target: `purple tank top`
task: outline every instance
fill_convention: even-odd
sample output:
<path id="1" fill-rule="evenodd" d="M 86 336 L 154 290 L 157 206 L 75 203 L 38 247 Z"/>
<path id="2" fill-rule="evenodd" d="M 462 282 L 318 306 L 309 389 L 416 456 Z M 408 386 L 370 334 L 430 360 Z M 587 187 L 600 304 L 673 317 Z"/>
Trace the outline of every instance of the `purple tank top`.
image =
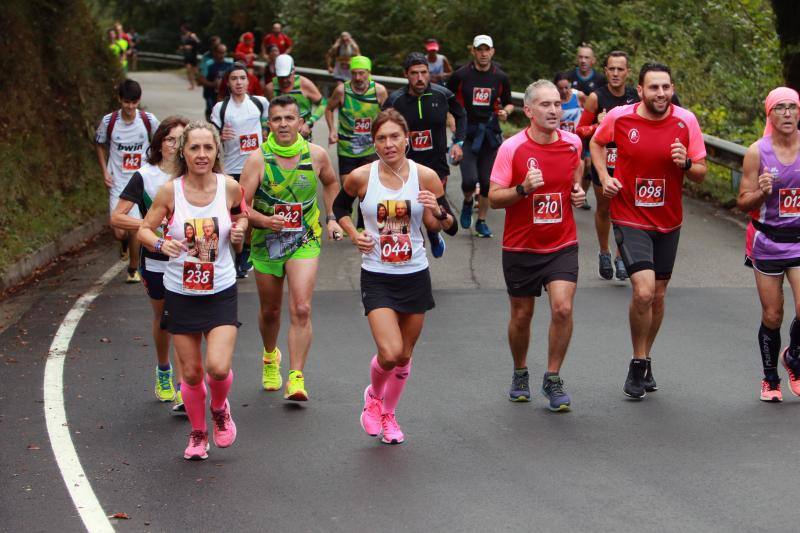
<path id="1" fill-rule="evenodd" d="M 784 165 L 778 158 L 774 151 L 771 136 L 766 136 L 759 140 L 760 169 L 759 174 L 766 168 L 775 176 L 772 192 L 761 207 L 758 214 L 758 220 L 763 223 L 772 227 L 787 228 L 796 228 L 800 233 L 800 154 L 790 165 Z M 752 256 L 756 260 L 785 259 L 800 258 L 800 243 L 776 243 L 760 232 L 756 232 L 753 243 Z"/>

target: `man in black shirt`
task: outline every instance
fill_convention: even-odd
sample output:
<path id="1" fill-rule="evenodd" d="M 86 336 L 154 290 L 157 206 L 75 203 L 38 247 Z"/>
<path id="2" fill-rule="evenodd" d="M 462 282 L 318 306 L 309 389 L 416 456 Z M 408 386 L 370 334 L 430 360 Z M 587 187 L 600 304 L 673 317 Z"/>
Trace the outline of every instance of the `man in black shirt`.
<path id="1" fill-rule="evenodd" d="M 511 101 L 511 91 L 508 76 L 492 62 L 495 51 L 492 38 L 486 35 L 479 35 L 474 38 L 472 52 L 474 61 L 455 71 L 448 81 L 447 86 L 455 95 L 457 100 L 464 106 L 467 116 L 467 128 L 461 165 L 462 181 L 462 190 L 464 194 L 464 202 L 461 215 L 461 225 L 466 229 L 471 227 L 473 196 L 476 184 L 480 184 L 479 210 L 474 232 L 477 236 L 487 238 L 493 236 L 485 221 L 489 206 L 488 197 L 490 175 L 497 151 L 503 140 L 499 122 L 507 120 L 514 107 Z"/>
<path id="2" fill-rule="evenodd" d="M 426 56 L 418 52 L 412 52 L 406 58 L 403 66 L 409 83 L 407 87 L 398 89 L 391 93 L 382 108 L 395 108 L 406 120 L 409 126 L 410 150 L 407 157 L 418 163 L 433 169 L 445 185 L 449 174 L 449 167 L 447 161 L 447 116 L 448 112 L 454 117 L 456 125 L 450 155 L 454 162 L 458 162 L 463 158 L 462 146 L 466 131 L 466 114 L 464 109 L 450 90 L 440 85 L 430 83 L 430 73 Z M 438 233 L 428 232 L 434 257 L 440 257 L 444 252 L 444 241 Z M 457 226 L 453 225 L 454 231 Z"/>
<path id="3" fill-rule="evenodd" d="M 576 68 L 568 73 L 568 78 L 571 83 L 572 87 L 582 92 L 587 96 L 606 83 L 606 79 L 603 74 L 596 71 L 593 67 L 595 63 L 595 56 L 592 46 L 586 43 L 582 43 L 577 49 L 576 64 Z"/>

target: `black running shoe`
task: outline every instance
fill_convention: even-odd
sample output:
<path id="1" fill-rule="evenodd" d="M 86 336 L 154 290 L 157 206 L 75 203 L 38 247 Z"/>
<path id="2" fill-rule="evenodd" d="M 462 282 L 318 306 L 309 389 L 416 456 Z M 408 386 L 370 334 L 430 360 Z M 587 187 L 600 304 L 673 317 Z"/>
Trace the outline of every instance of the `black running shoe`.
<path id="1" fill-rule="evenodd" d="M 644 387 L 644 383 L 647 365 L 646 364 L 646 360 L 633 358 L 630 363 L 628 375 L 627 376 L 623 390 L 628 397 L 636 399 L 641 399 L 645 397 L 646 391 Z"/>
<path id="2" fill-rule="evenodd" d="M 647 357 L 646 362 L 646 374 L 644 379 L 643 384 L 645 391 L 650 392 L 657 391 L 658 387 L 653 375 L 652 370 L 652 366 L 651 359 Z"/>

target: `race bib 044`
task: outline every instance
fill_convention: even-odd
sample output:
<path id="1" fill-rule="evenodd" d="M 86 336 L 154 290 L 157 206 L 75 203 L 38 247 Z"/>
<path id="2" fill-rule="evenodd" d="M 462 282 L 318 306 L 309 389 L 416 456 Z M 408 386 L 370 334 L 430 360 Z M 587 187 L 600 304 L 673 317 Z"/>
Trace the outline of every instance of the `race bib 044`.
<path id="1" fill-rule="evenodd" d="M 282 231 L 293 232 L 298 232 L 303 230 L 303 220 L 302 203 L 289 203 L 287 204 L 276 204 L 274 207 L 275 214 L 283 216 L 285 222 Z"/>
<path id="2" fill-rule="evenodd" d="M 800 217 L 800 189 L 779 189 L 779 217 Z"/>
<path id="3" fill-rule="evenodd" d="M 562 222 L 563 216 L 561 193 L 546 193 L 542 194 L 533 194 L 533 205 L 534 213 L 533 220 L 534 224 L 553 224 Z"/>
<path id="4" fill-rule="evenodd" d="M 639 207 L 644 207 L 649 208 L 663 206 L 665 201 L 665 178 L 636 178 L 635 187 L 635 205 Z"/>
<path id="5" fill-rule="evenodd" d="M 254 133 L 255 134 L 239 135 L 240 153 L 248 153 L 254 151 L 258 148 L 258 134 Z"/>
<path id="6" fill-rule="evenodd" d="M 433 148 L 431 130 L 425 130 L 423 131 L 411 131 L 409 135 L 411 142 L 411 149 L 415 151 L 426 151 L 434 149 Z"/>
<path id="7" fill-rule="evenodd" d="M 410 261 L 412 257 L 412 248 L 410 234 L 393 234 L 391 235 L 381 235 L 379 243 L 381 260 L 383 263 L 400 264 Z"/>

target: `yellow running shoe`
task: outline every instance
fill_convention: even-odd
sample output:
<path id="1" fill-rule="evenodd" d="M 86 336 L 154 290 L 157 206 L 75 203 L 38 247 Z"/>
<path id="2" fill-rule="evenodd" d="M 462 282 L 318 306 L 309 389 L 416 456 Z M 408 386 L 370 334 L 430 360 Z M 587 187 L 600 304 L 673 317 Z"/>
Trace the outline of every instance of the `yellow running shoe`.
<path id="1" fill-rule="evenodd" d="M 171 367 L 169 370 L 163 371 L 157 368 L 156 369 L 156 375 L 155 394 L 158 400 L 162 402 L 170 402 L 174 400 L 176 395 L 176 391 L 173 384 L 173 371 Z"/>
<path id="2" fill-rule="evenodd" d="M 277 391 L 281 389 L 283 383 L 280 371 L 280 365 L 282 356 L 280 350 L 276 348 L 276 356 L 271 360 L 267 361 L 267 353 L 264 349 L 263 356 L 263 365 L 262 380 L 263 388 L 268 391 Z"/>
<path id="3" fill-rule="evenodd" d="M 133 269 L 135 270 L 128 269 L 128 275 L 127 273 L 126 283 L 131 284 L 140 283 L 141 281 L 141 277 L 138 271 L 138 270 Z"/>
<path id="4" fill-rule="evenodd" d="M 302 372 L 297 370 L 292 371 L 290 371 L 286 388 L 284 398 L 288 400 L 299 401 L 307 401 L 309 398 L 304 386 L 304 378 Z"/>

